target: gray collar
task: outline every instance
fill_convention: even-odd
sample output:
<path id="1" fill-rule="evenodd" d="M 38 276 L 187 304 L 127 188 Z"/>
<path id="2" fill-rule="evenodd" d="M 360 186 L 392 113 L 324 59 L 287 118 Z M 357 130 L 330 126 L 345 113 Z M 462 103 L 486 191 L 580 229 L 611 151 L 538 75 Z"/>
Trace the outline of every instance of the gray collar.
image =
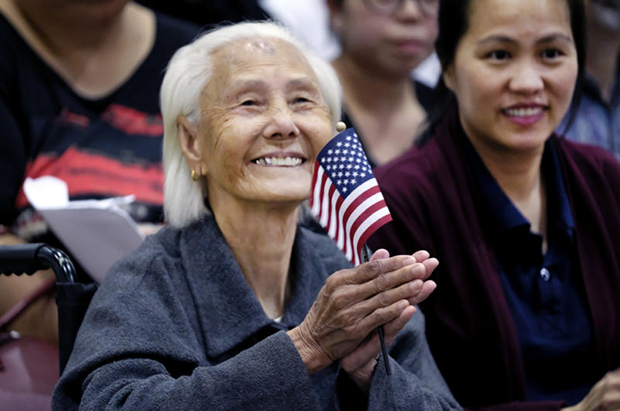
<path id="1" fill-rule="evenodd" d="M 240 344 L 266 326 L 275 324 L 264 312 L 257 298 L 251 289 L 213 217 L 208 216 L 182 230 L 179 246 L 190 290 L 196 306 L 205 341 L 207 355 L 212 358 L 217 358 Z M 317 246 L 307 231 L 298 226 L 292 255 L 291 274 L 291 292 L 282 320 L 278 328 L 291 328 L 297 325 L 304 319 L 326 278 L 325 269 L 321 263 L 321 255 L 315 250 Z"/>

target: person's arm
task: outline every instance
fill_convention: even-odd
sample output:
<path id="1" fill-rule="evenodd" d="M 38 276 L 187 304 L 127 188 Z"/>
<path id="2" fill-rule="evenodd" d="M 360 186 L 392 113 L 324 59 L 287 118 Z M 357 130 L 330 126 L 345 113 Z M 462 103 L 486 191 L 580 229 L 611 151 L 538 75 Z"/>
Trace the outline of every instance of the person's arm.
<path id="1" fill-rule="evenodd" d="M 200 341 L 203 333 L 208 340 L 209 330 L 202 332 L 193 323 L 190 296 L 178 296 L 180 286 L 171 274 L 183 270 L 160 256 L 165 252 L 157 250 L 150 257 L 141 259 L 134 256 L 113 268 L 93 300 L 81 328 L 70 360 L 56 390 L 53 405 L 57 410 L 88 409 L 128 410 L 173 409 L 312 409 L 317 407 L 310 375 L 323 369 L 358 346 L 377 326 L 398 316 L 409 295 L 407 284 L 419 273 L 421 266 L 410 263 L 413 259 L 401 256 L 337 272 L 329 278 L 302 324 L 291 331 L 277 333 L 224 362 L 216 363 L 205 357 L 205 342 Z"/>

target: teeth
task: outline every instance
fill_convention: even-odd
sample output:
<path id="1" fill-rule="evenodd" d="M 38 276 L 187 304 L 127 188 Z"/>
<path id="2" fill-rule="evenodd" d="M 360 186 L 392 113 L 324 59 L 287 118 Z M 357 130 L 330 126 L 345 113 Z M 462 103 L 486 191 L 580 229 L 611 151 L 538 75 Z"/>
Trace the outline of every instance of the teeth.
<path id="1" fill-rule="evenodd" d="M 520 117 L 524 117 L 531 116 L 539 114 L 543 110 L 540 106 L 536 108 L 530 108 L 510 109 L 506 109 L 505 111 L 509 116 Z"/>
<path id="2" fill-rule="evenodd" d="M 303 159 L 295 157 L 263 157 L 258 159 L 254 160 L 255 164 L 265 166 L 263 165 L 270 166 L 281 166 L 292 167 L 301 165 Z"/>

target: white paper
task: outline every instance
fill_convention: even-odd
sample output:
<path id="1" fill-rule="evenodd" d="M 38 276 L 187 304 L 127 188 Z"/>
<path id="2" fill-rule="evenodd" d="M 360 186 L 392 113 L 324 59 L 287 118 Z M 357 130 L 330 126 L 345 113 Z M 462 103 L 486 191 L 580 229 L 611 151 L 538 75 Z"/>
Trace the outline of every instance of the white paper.
<path id="1" fill-rule="evenodd" d="M 45 220 L 50 228 L 93 279 L 100 283 L 108 270 L 118 259 L 130 253 L 138 247 L 143 240 L 136 223 L 120 206 L 133 202 L 133 196 L 112 198 L 103 200 L 91 200 L 69 201 L 68 188 L 65 182 L 55 177 L 47 176 L 36 179 L 27 178 L 22 189 L 31 204 Z"/>

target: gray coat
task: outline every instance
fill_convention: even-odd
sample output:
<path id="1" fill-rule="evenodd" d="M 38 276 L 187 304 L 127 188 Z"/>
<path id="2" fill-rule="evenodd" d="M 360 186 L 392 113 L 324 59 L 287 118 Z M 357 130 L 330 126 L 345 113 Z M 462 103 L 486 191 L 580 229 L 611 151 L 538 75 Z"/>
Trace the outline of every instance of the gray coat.
<path id="1" fill-rule="evenodd" d="M 369 394 L 361 393 L 336 363 L 316 374 L 309 375 L 293 343 L 285 331 L 301 323 L 327 277 L 334 272 L 350 265 L 330 239 L 302 228 L 297 229 L 292 259 L 290 297 L 280 324 L 269 319 L 246 281 L 214 219 L 207 217 L 181 230 L 169 227 L 148 238 L 138 250 L 115 265 L 96 294 L 89 308 L 67 367 L 56 388 L 53 399 L 53 409 L 65 411 L 79 409 L 94 410 L 275 410 L 354 409 L 378 409 L 444 410 L 458 408 L 435 364 L 425 339 L 423 314 L 418 311 L 390 348 L 392 375 L 388 377 L 380 360 L 373 377 Z"/>

